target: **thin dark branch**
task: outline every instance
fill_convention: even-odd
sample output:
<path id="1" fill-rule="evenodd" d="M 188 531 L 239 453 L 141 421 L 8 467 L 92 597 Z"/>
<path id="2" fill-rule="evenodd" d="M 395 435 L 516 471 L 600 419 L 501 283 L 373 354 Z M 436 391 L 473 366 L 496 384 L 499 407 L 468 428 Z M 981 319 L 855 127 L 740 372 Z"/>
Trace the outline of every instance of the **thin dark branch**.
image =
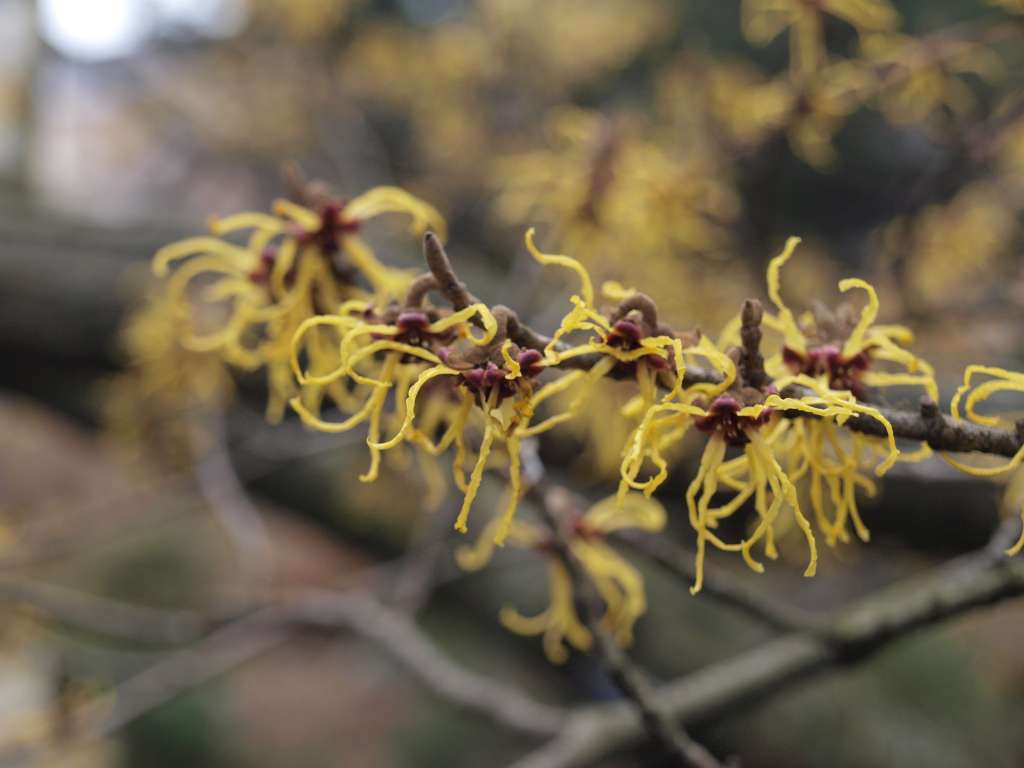
<path id="1" fill-rule="evenodd" d="M 895 640 L 979 608 L 1024 595 L 1024 561 L 1004 557 L 1004 549 L 1017 535 L 1020 522 L 1011 519 L 1002 527 L 988 548 L 952 561 L 934 571 L 871 596 L 840 613 L 823 630 L 794 632 L 728 660 L 712 665 L 658 688 L 653 700 L 682 725 L 711 721 L 721 715 L 779 693 L 794 684 L 822 671 L 863 662 Z M 559 737 L 517 763 L 515 768 L 565 768 L 582 765 L 639 739 L 646 729 L 633 707 L 616 703 L 594 705 L 575 711 Z"/>
<path id="2" fill-rule="evenodd" d="M 956 421 L 935 411 L 917 411 L 878 407 L 878 411 L 889 421 L 897 438 L 925 442 L 935 450 L 951 452 L 978 452 L 1009 457 L 1014 456 L 1024 444 L 1018 431 L 994 428 L 965 421 Z M 436 236 L 429 232 L 424 237 L 424 249 L 427 262 L 443 293 L 455 309 L 460 309 L 477 301 L 459 279 L 449 258 Z M 747 376 L 759 378 L 763 371 L 763 360 L 758 349 L 760 330 L 759 302 L 748 300 L 744 305 L 744 326 L 747 330 L 741 355 Z M 542 351 L 552 340 L 522 322 L 513 309 L 501 307 L 509 338 L 521 346 Z M 864 434 L 885 437 L 887 432 L 881 422 L 867 415 L 861 415 L 844 422 L 847 428 Z M 684 378 L 687 387 L 699 383 L 715 383 L 721 380 L 719 372 L 688 365 Z M 588 370 L 602 359 L 600 352 L 568 358 L 560 363 L 559 367 Z M 799 387 L 791 387 L 784 393 L 797 396 L 810 393 Z M 803 417 L 807 415 L 787 412 L 786 416 Z M 632 375 L 624 370 L 617 375 L 624 376 Z"/>
<path id="3" fill-rule="evenodd" d="M 514 685 L 473 672 L 457 664 L 441 651 L 409 617 L 364 594 L 342 594 L 326 591 L 310 591 L 287 603 L 283 613 L 291 623 L 352 631 L 388 653 L 431 690 L 450 702 L 476 712 L 498 723 L 522 732 L 549 736 L 560 731 L 568 716 L 566 710 L 533 700 Z"/>
<path id="4" fill-rule="evenodd" d="M 411 284 L 404 301 L 403 306 L 409 308 L 416 307 L 420 307 L 427 294 L 431 291 L 439 289 L 438 279 L 431 273 L 425 273 L 416 277 Z"/>
<path id="5" fill-rule="evenodd" d="M 479 302 L 468 290 L 465 284 L 460 281 L 442 244 L 437 236 L 433 232 L 429 231 L 424 234 L 424 256 L 429 269 L 437 281 L 438 289 L 457 311 Z"/>
<path id="6" fill-rule="evenodd" d="M 300 630 L 312 628 L 355 633 L 391 655 L 427 688 L 449 702 L 475 712 L 499 724 L 526 733 L 549 737 L 559 734 L 569 715 L 569 711 L 533 700 L 513 685 L 466 670 L 444 654 L 410 618 L 362 592 L 337 592 L 326 590 L 307 590 L 275 605 L 268 605 L 227 624 L 193 644 L 170 653 L 115 687 L 111 692 L 83 706 L 74 713 L 71 733 L 78 743 L 108 738 L 144 715 L 294 638 Z M 18 760 L 39 757 L 51 747 L 27 744 L 17 755 L 3 755 Z M 108 605 L 86 621 L 112 616 Z M 144 613 L 133 609 L 131 633 L 138 631 L 133 622 Z"/>
<path id="7" fill-rule="evenodd" d="M 218 407 L 205 410 L 203 420 L 191 425 L 192 446 L 195 454 L 195 474 L 199 490 L 227 536 L 236 553 L 241 571 L 247 585 L 265 582 L 272 574 L 272 544 L 261 514 L 249 497 L 235 469 L 228 451 L 226 427 L 223 413 Z"/>
<path id="8" fill-rule="evenodd" d="M 564 526 L 573 511 L 574 501 L 569 493 L 556 486 L 544 491 L 535 491 L 531 494 L 538 502 L 538 509 L 551 530 L 555 551 L 570 576 L 580 616 L 592 635 L 596 656 L 615 684 L 634 705 L 648 734 L 670 755 L 674 757 L 678 765 L 696 768 L 720 768 L 720 764 L 708 750 L 692 739 L 680 725 L 656 702 L 654 686 L 642 669 L 636 666 L 603 625 L 593 585 L 579 561 L 573 555 Z"/>
<path id="9" fill-rule="evenodd" d="M 106 638 L 155 645 L 178 645 L 200 638 L 216 621 L 188 611 L 160 610 L 121 602 L 56 585 L 18 577 L 0 576 L 0 601 L 27 608 L 49 621 L 74 629 L 87 631 Z"/>

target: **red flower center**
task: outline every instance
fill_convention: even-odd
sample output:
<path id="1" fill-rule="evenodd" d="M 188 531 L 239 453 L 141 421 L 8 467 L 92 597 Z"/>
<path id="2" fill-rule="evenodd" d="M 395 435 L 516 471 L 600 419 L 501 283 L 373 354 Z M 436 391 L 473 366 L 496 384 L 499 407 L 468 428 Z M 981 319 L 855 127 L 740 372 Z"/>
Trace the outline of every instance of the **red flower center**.
<path id="1" fill-rule="evenodd" d="M 772 413 L 772 409 L 765 408 L 758 417 L 740 416 L 739 412 L 743 406 L 737 399 L 730 395 L 721 395 L 715 399 L 707 410 L 706 416 L 696 418 L 694 423 L 697 428 L 710 436 L 720 435 L 729 446 L 743 446 L 750 441 L 748 431 L 759 427 L 768 421 Z"/>
<path id="2" fill-rule="evenodd" d="M 791 371 L 815 377 L 827 376 L 830 388 L 836 390 L 850 390 L 858 399 L 864 395 L 863 373 L 870 367 L 870 359 L 867 351 L 862 351 L 851 357 L 845 357 L 837 344 L 825 344 L 809 348 L 804 354 L 785 346 L 782 351 L 783 361 Z"/>

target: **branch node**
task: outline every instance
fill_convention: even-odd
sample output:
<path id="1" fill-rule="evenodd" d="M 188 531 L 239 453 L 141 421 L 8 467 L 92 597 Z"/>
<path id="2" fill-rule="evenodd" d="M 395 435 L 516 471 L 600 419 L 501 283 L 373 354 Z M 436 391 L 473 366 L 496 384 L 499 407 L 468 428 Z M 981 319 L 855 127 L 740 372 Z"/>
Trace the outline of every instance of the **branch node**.
<path id="1" fill-rule="evenodd" d="M 461 310 L 477 302 L 476 298 L 468 291 L 464 283 L 460 281 L 452 265 L 451 261 L 439 239 L 432 231 L 428 230 L 424 235 L 424 258 L 431 272 L 436 279 L 440 291 L 451 304 L 455 310 Z"/>
<path id="2" fill-rule="evenodd" d="M 927 396 L 923 396 L 920 401 L 920 414 L 923 419 L 927 421 L 936 420 L 939 416 L 939 406 L 933 399 Z"/>
<path id="3" fill-rule="evenodd" d="M 656 303 L 651 297 L 643 293 L 635 293 L 622 300 L 609 319 L 613 324 L 626 317 L 629 313 L 634 311 L 640 314 L 644 327 L 645 335 L 652 335 L 658 333 L 659 325 Z"/>
<path id="4" fill-rule="evenodd" d="M 404 308 L 416 308 L 421 307 L 424 300 L 429 292 L 440 288 L 437 278 L 433 274 L 428 272 L 417 276 L 410 285 L 404 303 Z"/>

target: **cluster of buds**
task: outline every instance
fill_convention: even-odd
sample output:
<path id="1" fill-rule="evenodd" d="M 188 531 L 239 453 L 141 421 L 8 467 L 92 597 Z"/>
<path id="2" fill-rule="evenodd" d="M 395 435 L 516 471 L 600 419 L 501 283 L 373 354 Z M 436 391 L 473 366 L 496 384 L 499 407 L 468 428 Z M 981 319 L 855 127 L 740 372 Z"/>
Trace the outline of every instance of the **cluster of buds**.
<path id="1" fill-rule="evenodd" d="M 543 355 L 540 351 L 532 349 L 520 349 L 512 342 L 506 347 L 483 349 L 479 348 L 462 351 L 449 347 L 440 350 L 439 356 L 444 364 L 458 372 L 462 378 L 459 383 L 483 402 L 493 399 L 498 406 L 507 398 L 520 393 L 524 386 L 531 386 L 545 368 Z"/>

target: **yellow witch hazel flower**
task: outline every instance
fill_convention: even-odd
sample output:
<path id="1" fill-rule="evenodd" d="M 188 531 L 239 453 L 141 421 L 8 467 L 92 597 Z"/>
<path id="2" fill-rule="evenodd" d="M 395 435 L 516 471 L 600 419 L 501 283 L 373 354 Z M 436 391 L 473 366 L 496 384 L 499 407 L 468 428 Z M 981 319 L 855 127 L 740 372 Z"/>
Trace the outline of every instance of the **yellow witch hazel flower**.
<path id="1" fill-rule="evenodd" d="M 950 410 L 953 419 L 958 421 L 965 417 L 971 422 L 989 427 L 1015 427 L 1015 422 L 996 416 L 979 413 L 977 407 L 993 396 L 1002 392 L 1024 392 L 1024 373 L 1012 372 L 1002 368 L 970 364 L 965 371 L 963 382 L 951 399 Z M 1001 464 L 978 466 L 965 463 L 944 453 L 940 454 L 945 461 L 961 471 L 977 477 L 998 477 L 1018 468 L 1024 461 L 1024 446 L 1015 455 Z M 1011 556 L 1019 554 L 1024 548 L 1024 528 L 1020 538 L 1006 553 Z M 1024 504 L 1019 511 L 1024 525 Z M 980 383 L 975 382 L 976 377 L 986 379 Z M 961 403 L 963 403 L 963 414 L 961 414 Z"/>
<path id="2" fill-rule="evenodd" d="M 211 235 L 185 239 L 162 248 L 154 257 L 153 268 L 158 277 L 168 277 L 167 292 L 183 317 L 195 318 L 198 307 L 209 307 L 206 316 L 221 312 L 221 322 L 199 329 L 194 322 L 181 341 L 193 352 L 218 352 L 227 363 L 244 370 L 266 369 L 269 393 L 266 417 L 276 423 L 295 389 L 289 365 L 291 338 L 303 321 L 321 312 L 333 310 L 344 300 L 372 295 L 383 299 L 396 296 L 409 285 L 409 275 L 381 265 L 358 232 L 364 222 L 384 213 L 404 213 L 412 217 L 412 232 L 419 234 L 431 227 L 443 232 L 444 221 L 432 207 L 396 187 L 377 187 L 346 202 L 326 200 L 315 211 L 287 200 L 276 200 L 272 213 L 244 212 L 210 222 Z M 313 333 L 305 337 L 310 358 L 323 359 L 323 340 Z M 240 245 L 223 238 L 248 230 L 248 239 Z M 340 405 L 346 401 L 345 393 L 337 387 L 327 391 Z"/>
<path id="3" fill-rule="evenodd" d="M 910 386 L 921 387 L 932 400 L 939 400 L 932 367 L 903 346 L 914 340 L 911 330 L 901 326 L 875 324 L 880 304 L 874 287 L 856 277 L 839 281 L 841 293 L 856 289 L 864 292 L 868 300 L 859 315 L 846 303 L 834 311 L 820 304 L 797 320 L 781 297 L 781 271 L 801 241 L 790 237 L 782 253 L 770 262 L 767 277 L 769 297 L 776 306 L 777 314 L 765 313 L 763 324 L 780 332 L 784 340 L 780 351 L 765 362 L 776 387 L 800 386 L 820 397 L 847 397 L 853 409 L 862 409 L 870 387 Z M 784 459 L 792 482 L 807 478 L 810 500 L 819 529 L 824 533 L 828 546 L 849 541 L 848 523 L 863 542 L 871 537 L 857 509 L 857 491 L 876 494 L 875 482 L 863 470 L 874 465 L 876 475 L 882 476 L 896 456 L 890 426 L 885 422 L 886 438 L 837 429 L 837 424 L 821 419 L 797 419 L 786 425 L 777 439 L 777 454 Z M 931 455 L 930 448 L 923 443 L 917 451 L 898 454 L 901 461 L 919 461 Z M 723 337 L 737 343 L 738 318 Z M 884 422 L 879 413 L 870 409 L 860 411 Z M 881 364 L 896 370 L 878 370 Z"/>
<path id="4" fill-rule="evenodd" d="M 648 408 L 622 455 L 620 497 L 631 487 L 650 495 L 664 482 L 668 473 L 664 450 L 681 440 L 691 426 L 709 436 L 697 474 L 685 492 L 690 522 L 698 537 L 694 595 L 701 589 L 707 546 L 740 553 L 750 568 L 760 573 L 764 566 L 754 557 L 754 547 L 761 544 L 766 558 L 777 558 L 776 536 L 795 524 L 806 539 L 810 559 L 804 575 L 812 576 L 817 568 L 817 544 L 810 524 L 802 511 L 795 483 L 810 472 L 813 476 L 811 499 L 818 525 L 830 544 L 847 537 L 845 530 L 849 517 L 861 531 L 852 492 L 864 482 L 857 471 L 863 459 L 860 446 L 841 461 L 820 459 L 824 449 L 840 451 L 837 428 L 853 417 L 867 416 L 877 421 L 887 434 L 885 457 L 876 468 L 876 474 L 885 474 L 899 455 L 891 426 L 876 408 L 861 403 L 849 388 L 833 389 L 827 376 L 817 378 L 800 370 L 772 382 L 763 370 L 756 378 L 739 347 L 729 355 L 706 338 L 680 352 L 680 361 L 699 356 L 718 374 L 719 382 L 685 385 L 683 363 L 677 364 L 677 385 L 661 401 Z M 740 542 L 727 542 L 714 531 L 722 520 L 733 516 L 752 498 L 756 517 L 752 531 Z M 869 306 L 848 339 L 850 346 L 836 353 L 860 354 L 875 315 Z M 755 301 L 745 304 L 739 334 L 760 333 L 763 312 Z M 778 299 L 777 271 L 799 241 L 793 238 L 769 270 L 769 293 Z M 828 486 L 837 510 L 834 519 L 827 518 L 821 500 L 822 483 Z M 779 298 L 781 320 L 773 317 L 774 327 L 798 327 Z M 794 420 L 782 418 L 782 411 L 799 412 L 813 418 Z M 639 477 L 646 463 L 653 464 L 657 471 L 646 480 Z M 720 490 L 733 495 L 717 507 L 712 503 Z M 806 353 L 806 341 L 787 337 Z M 738 448 L 743 452 L 731 459 L 726 454 Z M 861 280 L 843 285 L 861 288 Z M 778 457 L 788 457 L 785 467 Z M 783 518 L 786 508 L 793 514 Z"/>
<path id="5" fill-rule="evenodd" d="M 557 365 L 573 358 L 589 355 L 598 355 L 599 359 L 590 369 L 591 382 L 611 374 L 635 379 L 640 391 L 639 402 L 648 405 L 656 401 L 659 376 L 682 364 L 682 341 L 669 329 L 659 323 L 654 303 L 645 295 L 626 289 L 614 283 L 605 283 L 605 294 L 620 301 L 615 309 L 608 317 L 596 310 L 593 285 L 589 272 L 575 259 L 564 254 L 545 254 L 535 247 L 532 228 L 526 233 L 526 245 L 532 256 L 543 265 L 561 266 L 576 273 L 580 281 L 580 292 L 570 297 L 573 307 L 562 319 L 559 327 L 545 348 L 544 355 L 549 364 Z M 589 340 L 573 345 L 566 344 L 562 339 L 576 332 L 590 333 Z M 636 411 L 638 406 L 627 404 L 625 411 Z"/>
<path id="6" fill-rule="evenodd" d="M 925 42 L 910 36 L 894 34 L 871 34 L 864 37 L 861 42 L 865 61 L 878 69 L 883 81 L 879 97 L 881 109 L 889 119 L 902 124 L 921 122 L 938 109 L 944 107 L 956 116 L 963 117 L 972 110 L 976 102 L 972 89 L 959 77 L 972 74 L 988 82 L 995 81 L 1005 73 L 1005 67 L 998 55 L 985 44 L 977 41 L 952 39 L 931 39 Z"/>
<path id="7" fill-rule="evenodd" d="M 791 258 L 800 242 L 800 238 L 790 237 L 780 255 L 770 261 L 767 272 L 767 288 L 778 314 L 764 313 L 765 326 L 777 330 L 783 337 L 782 351 L 765 362 L 771 376 L 802 375 L 819 380 L 831 390 L 845 390 L 863 400 L 869 387 L 920 386 L 934 401 L 939 399 L 932 366 L 904 347 L 913 341 L 913 331 L 901 325 L 875 325 L 881 303 L 873 286 L 858 277 L 839 281 L 839 290 L 843 293 L 856 289 L 865 292 L 867 303 L 858 316 L 849 305 L 841 305 L 835 312 L 820 304 L 801 315 L 798 321 L 781 297 L 781 269 Z M 722 336 L 727 340 L 736 340 L 741 318 L 736 318 Z M 876 365 L 881 362 L 897 365 L 897 371 L 878 371 Z"/>
<path id="8" fill-rule="evenodd" d="M 617 410 L 628 419 L 639 419 L 658 399 L 659 382 L 670 389 L 668 398 L 679 392 L 682 382 L 684 340 L 674 331 L 659 323 L 654 302 L 647 296 L 611 282 L 605 283 L 603 293 L 608 298 L 619 302 L 606 316 L 595 309 L 593 285 L 589 273 L 579 262 L 569 256 L 542 253 L 534 245 L 532 228 L 526 235 L 527 247 L 536 260 L 545 265 L 561 266 L 576 273 L 580 281 L 580 292 L 571 297 L 572 309 L 564 317 L 545 349 L 545 357 L 550 364 L 557 365 L 584 356 L 598 356 L 590 368 L 584 392 L 578 395 L 563 415 L 567 419 L 575 415 L 576 407 L 585 399 L 591 399 L 595 384 L 608 376 L 635 381 L 638 391 Z M 578 332 L 589 334 L 589 338 L 576 344 L 567 344 L 565 339 Z M 667 474 L 667 461 L 657 452 L 653 458 Z M 634 440 L 635 428 L 630 430 L 627 442 Z"/>
<path id="9" fill-rule="evenodd" d="M 899 27 L 900 16 L 886 0 L 766 0 L 744 0 L 741 9 L 743 31 L 748 40 L 759 45 L 766 45 L 786 30 L 790 30 L 790 68 L 794 78 L 804 79 L 815 74 L 828 58 L 824 42 L 824 24 L 826 15 L 845 21 L 860 33 L 889 31 Z"/>
<path id="10" fill-rule="evenodd" d="M 653 139 L 651 126 L 627 115 L 611 116 L 582 109 L 561 107 L 552 111 L 544 122 L 551 145 L 502 157 L 496 162 L 496 211 L 501 218 L 510 222 L 531 221 L 547 225 L 560 248 L 585 258 L 587 266 L 602 273 L 620 268 L 624 251 L 645 252 L 647 261 L 662 274 L 670 270 L 685 276 L 694 272 L 677 258 L 682 253 L 721 257 L 728 253 L 731 236 L 729 226 L 739 212 L 740 200 L 714 154 L 703 150 L 698 138 L 670 151 Z M 646 265 L 632 264 L 633 274 Z"/>
<path id="11" fill-rule="evenodd" d="M 634 623 L 645 613 L 647 605 L 642 577 L 633 566 L 613 549 L 606 540 L 608 534 L 625 528 L 659 533 L 667 522 L 665 510 L 658 501 L 631 493 L 621 501 L 614 497 L 603 500 L 570 521 L 569 550 L 592 580 L 606 608 L 601 622 L 621 646 L 632 644 Z M 508 533 L 507 540 L 513 546 L 535 550 L 547 558 L 550 604 L 541 614 L 527 617 L 510 607 L 503 608 L 498 618 L 510 631 L 527 636 L 542 635 L 545 654 L 552 663 L 561 664 L 568 659 L 567 645 L 582 651 L 589 650 L 593 636 L 577 615 L 570 575 L 554 549 L 550 532 L 537 525 L 515 520 Z M 483 532 L 475 544 L 460 547 L 456 552 L 456 560 L 463 569 L 473 571 L 483 568 L 492 558 L 494 551 L 494 531 L 502 522 L 496 517 Z"/>
<path id="12" fill-rule="evenodd" d="M 176 465 L 192 461 L 192 427 L 185 417 L 197 409 L 221 406 L 231 397 L 232 383 L 223 363 L 215 354 L 191 351 L 181 344 L 182 319 L 175 314 L 173 304 L 163 292 L 156 292 L 131 316 L 121 332 L 120 347 L 126 359 L 126 369 L 108 382 L 103 393 L 102 415 L 105 429 L 111 438 L 137 452 L 154 452 L 160 460 Z"/>
<path id="13" fill-rule="evenodd" d="M 306 424 L 321 431 L 333 433 L 346 432 L 367 422 L 371 464 L 360 480 L 371 482 L 378 478 L 381 456 L 380 442 L 382 430 L 388 420 L 404 425 L 409 394 L 417 395 L 427 382 L 417 382 L 424 366 L 441 363 L 438 353 L 457 339 L 464 338 L 479 344 L 489 344 L 497 329 L 496 322 L 488 309 L 478 304 L 454 313 L 423 305 L 426 293 L 437 287 L 433 277 L 426 275 L 414 281 L 402 304 L 391 302 L 378 309 L 366 300 L 350 300 L 342 304 L 336 315 L 319 315 L 306 319 L 297 329 L 291 341 L 290 365 L 301 389 L 301 395 L 291 399 L 290 404 Z M 328 421 L 322 417 L 319 399 L 303 397 L 308 390 L 339 385 L 347 398 L 343 411 L 352 414 L 341 421 Z M 453 393 L 431 391 L 430 403 L 442 406 L 431 410 L 430 417 L 415 434 L 415 439 L 432 451 L 439 451 L 429 439 L 444 422 Z M 329 354 L 334 365 L 328 366 L 309 353 L 308 336 L 334 332 L 334 344 Z M 456 430 L 441 441 L 445 446 L 455 439 L 460 439 L 469 407 L 456 410 L 452 422 Z M 469 320 L 478 319 L 486 328 L 482 337 L 476 338 L 469 333 Z M 385 406 L 393 389 L 396 412 L 385 414 Z"/>
<path id="14" fill-rule="evenodd" d="M 416 445 L 435 457 L 454 445 L 453 472 L 455 483 L 465 496 L 454 527 L 465 533 L 472 504 L 477 495 L 496 443 L 504 446 L 507 455 L 510 489 L 509 500 L 495 533 L 495 543 L 500 545 L 508 534 L 522 491 L 520 441 L 540 434 L 569 419 L 571 413 L 556 414 L 535 424 L 533 419 L 537 406 L 587 376 L 581 371 L 573 371 L 540 386 L 536 380 L 547 367 L 540 351 L 521 348 L 507 337 L 508 315 L 495 316 L 484 304 L 474 304 L 454 312 L 421 305 L 426 292 L 439 289 L 435 277 L 425 273 L 414 282 L 403 305 L 376 309 L 363 302 L 347 302 L 337 315 L 310 318 L 299 327 L 293 340 L 292 365 L 301 386 L 327 386 L 346 379 L 352 385 L 346 390 L 365 392 L 365 399 L 352 415 L 339 423 L 324 420 L 297 396 L 290 403 L 306 424 L 323 431 L 345 432 L 367 422 L 371 467 L 360 479 L 367 483 L 377 479 L 381 454 L 404 444 Z M 308 332 L 332 326 L 340 336 L 336 367 L 317 374 L 302 369 L 298 355 Z M 464 469 L 469 448 L 466 433 L 481 419 L 481 438 L 475 463 L 467 480 Z M 393 389 L 396 409 L 390 420 L 397 425 L 392 438 L 381 439 L 385 405 Z M 482 326 L 482 332 L 471 332 L 472 322 Z M 434 439 L 443 423 L 447 424 L 438 440 Z M 424 421 L 420 411 L 431 415 Z"/>

